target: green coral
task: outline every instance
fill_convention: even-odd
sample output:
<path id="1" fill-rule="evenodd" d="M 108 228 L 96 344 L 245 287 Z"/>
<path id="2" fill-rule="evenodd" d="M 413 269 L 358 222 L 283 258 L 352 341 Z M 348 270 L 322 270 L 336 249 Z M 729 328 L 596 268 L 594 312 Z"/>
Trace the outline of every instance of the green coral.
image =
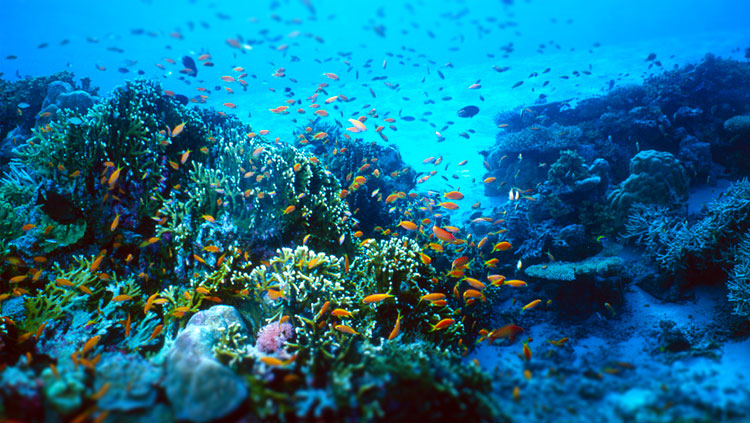
<path id="1" fill-rule="evenodd" d="M 360 259 L 355 263 L 355 271 L 359 279 L 358 287 L 359 295 L 363 297 L 371 294 L 388 292 L 398 298 L 396 303 L 384 303 L 377 308 L 376 320 L 381 321 L 395 321 L 395 316 L 398 312 L 403 317 L 401 323 L 402 332 L 415 331 L 439 344 L 453 344 L 464 333 L 462 324 L 458 322 L 440 333 L 431 333 L 431 325 L 445 318 L 452 318 L 454 309 L 450 304 L 443 307 L 433 307 L 430 302 L 420 300 L 421 296 L 434 292 L 451 292 L 447 281 L 439 281 L 433 267 L 420 260 L 421 248 L 415 240 L 404 237 L 394 237 L 386 240 L 372 241 L 365 243 L 364 260 Z M 392 327 L 384 326 L 379 332 L 381 336 L 387 336 Z"/>
<path id="2" fill-rule="evenodd" d="M 291 322 L 295 328 L 295 341 L 289 344 L 290 350 L 299 354 L 301 360 L 310 362 L 311 367 L 318 368 L 329 360 L 333 360 L 351 340 L 351 335 L 337 331 L 334 324 L 321 324 L 319 320 L 326 316 L 319 315 L 326 304 L 329 311 L 336 308 L 349 309 L 355 316 L 346 323 L 364 336 L 371 337 L 375 322 L 364 319 L 358 308 L 355 284 L 343 274 L 343 260 L 336 257 L 314 252 L 305 246 L 300 246 L 294 250 L 286 248 L 280 250 L 278 255 L 270 260 L 268 264 L 256 267 L 249 275 L 247 286 L 253 288 L 255 307 L 261 308 L 265 321 L 252 320 L 251 326 L 256 333 L 264 322 L 278 320 L 284 315 L 291 316 Z"/>
<path id="3" fill-rule="evenodd" d="M 56 320 L 71 312 L 76 308 L 94 307 L 96 299 L 100 298 L 104 290 L 97 274 L 91 271 L 91 266 L 97 257 L 87 258 L 75 255 L 73 264 L 66 270 L 62 270 L 58 262 L 53 263 L 53 270 L 54 274 L 44 286 L 35 293 L 31 293 L 25 300 L 26 318 L 18 324 L 26 331 L 34 331 L 43 323 Z M 70 286 L 58 284 L 60 280 L 69 282 Z M 86 291 L 90 291 L 93 295 L 89 295 Z"/>

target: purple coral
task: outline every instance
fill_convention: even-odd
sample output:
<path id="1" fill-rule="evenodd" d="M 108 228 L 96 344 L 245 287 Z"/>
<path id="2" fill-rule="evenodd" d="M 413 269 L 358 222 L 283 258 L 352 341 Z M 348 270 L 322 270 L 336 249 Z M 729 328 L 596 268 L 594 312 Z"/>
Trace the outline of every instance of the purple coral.
<path id="1" fill-rule="evenodd" d="M 282 356 L 288 355 L 283 349 L 284 344 L 293 334 L 293 329 L 291 324 L 285 323 L 272 322 L 260 329 L 258 333 L 256 344 L 256 349 L 264 353 L 271 354 L 276 354 Z"/>

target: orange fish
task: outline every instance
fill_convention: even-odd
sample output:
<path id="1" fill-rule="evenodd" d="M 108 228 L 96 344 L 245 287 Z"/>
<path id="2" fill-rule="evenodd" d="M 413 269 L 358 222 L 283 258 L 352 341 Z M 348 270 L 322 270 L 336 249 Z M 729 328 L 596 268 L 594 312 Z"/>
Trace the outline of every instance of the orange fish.
<path id="1" fill-rule="evenodd" d="M 393 329 L 389 335 L 388 340 L 392 340 L 398 336 L 400 331 L 400 311 L 397 316 L 397 320 L 396 321 Z"/>
<path id="2" fill-rule="evenodd" d="M 348 334 L 355 335 L 359 335 L 359 333 L 355 330 L 349 326 L 341 324 L 339 324 L 334 327 L 337 331 Z"/>
<path id="3" fill-rule="evenodd" d="M 460 200 L 464 198 L 464 196 L 461 192 L 457 191 L 449 191 L 451 192 L 447 192 L 444 194 L 444 198 L 447 198 L 453 200 Z"/>
<path id="4" fill-rule="evenodd" d="M 377 303 L 382 301 L 388 298 L 394 297 L 395 296 L 388 294 L 390 293 L 386 293 L 384 294 L 374 294 L 367 296 L 363 298 L 363 303 L 368 304 Z"/>
<path id="5" fill-rule="evenodd" d="M 535 300 L 522 307 L 522 311 L 523 311 L 537 307 L 541 302 L 540 298 Z"/>
<path id="6" fill-rule="evenodd" d="M 99 267 L 104 257 L 104 255 L 98 255 L 90 267 L 90 272 L 95 272 Z"/>
<path id="7" fill-rule="evenodd" d="M 151 335 L 147 341 L 145 342 L 149 342 L 150 341 L 161 334 L 163 328 L 163 324 L 158 324 L 154 329 Z"/>
<path id="8" fill-rule="evenodd" d="M 226 82 L 234 82 L 236 81 L 234 77 L 230 76 L 222 76 L 221 79 Z"/>
<path id="9" fill-rule="evenodd" d="M 89 339 L 83 346 L 80 353 L 82 355 L 84 355 L 89 351 L 95 347 L 101 338 L 101 335 L 97 335 Z"/>
<path id="10" fill-rule="evenodd" d="M 110 227 L 111 232 L 112 231 L 116 231 L 115 230 L 118 226 L 120 218 L 120 214 L 116 214 L 116 216 L 113 221 Z"/>
<path id="11" fill-rule="evenodd" d="M 338 308 L 339 309 L 334 309 L 331 314 L 336 317 L 348 317 L 346 318 L 352 317 L 352 313 L 346 310 Z"/>
<path id="12" fill-rule="evenodd" d="M 338 80 L 339 78 L 336 74 L 332 73 L 324 73 L 322 74 L 330 79 L 334 80 Z"/>
<path id="13" fill-rule="evenodd" d="M 118 167 L 110 176 L 108 180 L 109 187 L 113 187 L 117 181 L 120 175 L 122 168 Z"/>
<path id="14" fill-rule="evenodd" d="M 561 346 L 565 344 L 569 339 L 568 337 L 564 337 L 559 340 L 548 340 L 549 343 L 556 346 Z"/>
<path id="15" fill-rule="evenodd" d="M 476 289 L 481 290 L 486 288 L 486 287 L 483 283 L 476 279 L 467 277 L 463 277 L 465 278 L 463 280 Z"/>
<path id="16" fill-rule="evenodd" d="M 114 297 L 113 297 L 112 301 L 116 302 L 120 302 L 132 300 L 132 296 L 123 294 L 121 294 Z"/>
<path id="17" fill-rule="evenodd" d="M 272 113 L 279 114 L 283 113 L 290 107 L 288 106 L 280 106 L 278 107 L 273 109 L 269 109 Z"/>
<path id="18" fill-rule="evenodd" d="M 444 229 L 441 228 L 436 226 L 433 226 L 432 231 L 433 229 L 433 234 L 439 239 L 445 242 L 452 243 L 456 242 L 456 238 L 449 232 Z"/>
<path id="19" fill-rule="evenodd" d="M 521 334 L 524 330 L 520 327 L 516 325 L 512 324 L 508 324 L 498 329 L 496 329 L 489 333 L 488 338 L 491 342 L 497 339 L 505 338 L 509 339 L 510 343 L 513 343 L 515 337 Z"/>
<path id="20" fill-rule="evenodd" d="M 431 302 L 440 300 L 445 299 L 445 294 L 441 293 L 429 293 L 431 294 L 422 295 L 424 296 L 420 297 L 420 301 L 424 300 L 427 301 L 431 301 Z"/>
<path id="21" fill-rule="evenodd" d="M 233 109 L 237 107 L 236 106 L 235 104 L 230 102 L 225 102 L 227 103 L 223 103 L 223 106 Z"/>
<path id="22" fill-rule="evenodd" d="M 55 280 L 55 284 L 59 286 L 71 286 L 75 285 L 68 279 L 62 278 L 58 278 Z"/>
<path id="23" fill-rule="evenodd" d="M 406 230 L 411 231 L 413 231 L 417 229 L 418 228 L 416 224 L 410 221 L 401 221 L 399 224 L 399 226 Z"/>
<path id="24" fill-rule="evenodd" d="M 267 365 L 272 366 L 282 366 L 286 364 L 281 360 L 275 357 L 266 356 L 260 358 L 260 361 Z"/>
<path id="25" fill-rule="evenodd" d="M 503 242 L 496 243 L 491 252 L 500 251 L 506 251 L 512 248 L 512 246 L 509 242 L 505 241 L 501 241 Z"/>
<path id="26" fill-rule="evenodd" d="M 459 208 L 459 207 L 456 203 L 450 202 L 441 202 L 440 205 L 442 207 L 449 210 L 455 210 Z"/>
<path id="27" fill-rule="evenodd" d="M 179 124 L 172 129 L 171 133 L 171 137 L 173 138 L 179 135 L 183 130 L 185 126 L 185 124 L 184 122 Z"/>
<path id="28" fill-rule="evenodd" d="M 526 360 L 526 361 L 530 361 L 532 356 L 532 353 L 530 348 L 527 343 L 524 343 L 523 346 L 523 354 Z"/>
<path id="29" fill-rule="evenodd" d="M 449 318 L 444 318 L 434 325 L 433 325 L 431 330 L 429 331 L 432 332 L 444 329 L 454 324 L 456 320 Z"/>

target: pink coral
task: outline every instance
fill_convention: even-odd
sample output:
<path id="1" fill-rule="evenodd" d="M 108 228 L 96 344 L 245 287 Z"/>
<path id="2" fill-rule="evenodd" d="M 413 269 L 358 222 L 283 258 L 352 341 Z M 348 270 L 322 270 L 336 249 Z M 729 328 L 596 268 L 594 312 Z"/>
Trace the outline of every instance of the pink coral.
<path id="1" fill-rule="evenodd" d="M 285 323 L 272 322 L 260 329 L 257 337 L 256 348 L 263 353 L 272 354 L 283 356 L 289 355 L 283 349 L 284 342 L 293 336 L 293 329 L 291 324 Z"/>

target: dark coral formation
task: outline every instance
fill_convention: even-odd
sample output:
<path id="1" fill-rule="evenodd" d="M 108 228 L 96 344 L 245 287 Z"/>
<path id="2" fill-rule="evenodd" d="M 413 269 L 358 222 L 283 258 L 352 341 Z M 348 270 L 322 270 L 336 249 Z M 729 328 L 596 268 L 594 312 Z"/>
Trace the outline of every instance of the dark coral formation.
<path id="1" fill-rule="evenodd" d="M 460 354 L 474 347 L 461 320 L 480 321 L 479 306 L 460 311 L 460 296 L 435 302 L 422 298 L 434 292 L 448 292 L 453 282 L 443 275 L 453 266 L 443 257 L 431 263 L 416 240 L 427 241 L 423 232 L 407 237 L 359 240 L 356 230 L 394 223 L 384 196 L 403 198 L 414 183 L 415 173 L 404 166 L 394 146 L 364 145 L 343 137 L 328 145 L 296 146 L 265 140 L 235 118 L 209 110 L 189 109 L 165 94 L 157 83 L 139 79 L 117 88 L 109 97 L 96 100 L 57 82 L 45 85 L 48 116 L 34 122 L 26 139 L 11 149 L 11 159 L 0 182 L 0 228 L 2 331 L 2 397 L 7 417 L 28 417 L 24 407 L 41 403 L 39 419 L 75 419 L 86 413 L 155 421 L 175 419 L 199 422 L 247 416 L 265 421 L 308 419 L 385 421 L 411 416 L 494 421 L 499 411 L 489 398 L 490 378 L 477 366 L 464 366 Z M 383 191 L 379 199 L 357 189 L 363 185 Z M 18 378 L 40 379 L 36 386 L 19 385 Z M 114 378 L 123 365 L 140 371 Z M 366 211 L 355 216 L 354 206 Z"/>

